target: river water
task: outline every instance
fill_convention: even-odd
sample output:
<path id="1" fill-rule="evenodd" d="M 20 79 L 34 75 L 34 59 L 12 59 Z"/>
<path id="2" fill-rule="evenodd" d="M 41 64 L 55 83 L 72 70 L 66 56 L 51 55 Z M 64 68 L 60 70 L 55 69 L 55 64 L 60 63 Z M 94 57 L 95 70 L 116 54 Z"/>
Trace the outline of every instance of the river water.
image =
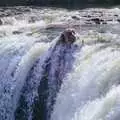
<path id="1" fill-rule="evenodd" d="M 0 120 L 119 120 L 120 118 L 120 43 L 120 8 L 92 8 L 79 10 L 70 10 L 59 8 L 23 7 L 19 6 L 17 7 L 12 7 L 0 8 L 0 84 Z M 56 45 L 60 35 L 66 28 L 71 28 L 75 30 L 76 34 L 76 42 L 71 45 Z"/>

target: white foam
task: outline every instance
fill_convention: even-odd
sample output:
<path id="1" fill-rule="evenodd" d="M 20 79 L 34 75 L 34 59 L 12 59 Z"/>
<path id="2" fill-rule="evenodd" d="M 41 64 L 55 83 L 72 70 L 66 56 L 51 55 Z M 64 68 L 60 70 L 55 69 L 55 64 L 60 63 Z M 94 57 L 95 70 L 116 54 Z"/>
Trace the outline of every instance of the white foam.
<path id="1" fill-rule="evenodd" d="M 64 82 L 58 95 L 54 109 L 51 119 L 52 120 L 64 120 L 62 119 L 69 120 L 82 120 L 78 118 L 80 117 L 74 119 L 73 116 L 77 115 L 76 114 L 77 109 L 79 109 L 82 111 L 83 108 L 82 107 L 88 103 L 88 102 L 96 99 L 102 96 L 110 90 L 108 89 L 111 89 L 113 85 L 115 85 L 119 84 L 119 80 L 120 76 L 119 74 L 120 70 L 120 66 L 119 64 L 120 60 L 120 56 L 119 51 L 112 51 L 112 48 L 110 47 L 105 48 L 101 50 L 99 49 L 97 50 L 96 48 L 100 46 L 98 45 L 94 45 L 92 46 L 85 46 L 80 52 L 76 54 L 76 61 L 74 64 L 74 69 L 69 75 L 68 73 L 68 77 L 63 80 Z M 89 117 L 82 115 L 86 118 L 87 117 L 85 120 L 99 120 L 97 119 L 90 119 Z M 101 115 L 100 120 L 103 120 L 102 116 Z M 101 108 L 101 112 L 103 111 Z M 110 111 L 110 110 L 111 109 L 107 110 Z M 94 118 L 96 116 L 92 117 Z"/>

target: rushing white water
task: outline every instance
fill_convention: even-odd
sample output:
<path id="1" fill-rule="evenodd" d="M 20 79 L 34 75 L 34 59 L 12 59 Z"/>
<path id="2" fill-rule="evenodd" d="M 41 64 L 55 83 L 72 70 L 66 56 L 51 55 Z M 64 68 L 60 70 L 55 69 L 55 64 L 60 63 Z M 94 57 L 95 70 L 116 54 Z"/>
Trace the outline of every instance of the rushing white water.
<path id="1" fill-rule="evenodd" d="M 27 77 L 28 73 L 37 59 L 49 48 L 49 44 L 47 43 L 39 42 L 45 39 L 47 38 L 43 36 L 42 36 L 38 39 L 36 35 L 36 37 L 28 36 L 26 35 L 25 31 L 28 32 L 33 30 L 34 28 L 39 27 L 39 29 L 44 28 L 45 24 L 44 22 L 40 21 L 38 23 L 34 24 L 27 24 L 25 21 L 17 20 L 16 21 L 14 17 L 10 17 L 6 18 L 2 18 L 3 24 L 0 28 L 1 33 L 0 44 L 1 51 L 0 52 L 0 82 L 1 80 L 0 89 L 0 101 L 1 99 L 0 106 L 0 119 L 3 120 L 13 120 L 14 118 L 14 113 L 20 96 L 20 92 L 24 85 L 26 77 Z M 14 31 L 19 31 L 14 35 L 13 33 Z M 20 29 L 24 30 L 21 32 L 20 31 L 19 33 Z M 21 34 L 19 35 L 20 32 Z"/>
<path id="2" fill-rule="evenodd" d="M 5 119 L 9 118 L 13 119 L 13 117 L 11 117 L 11 113 L 12 115 L 15 109 L 16 109 L 16 105 L 20 95 L 19 96 L 22 87 L 23 87 L 25 79 L 27 76 L 27 75 L 33 64 L 36 60 L 46 49 L 47 44 L 39 43 L 40 44 L 36 43 L 30 50 L 28 50 L 26 54 L 22 56 L 20 56 L 18 52 L 17 54 L 16 52 L 17 56 L 11 56 L 11 58 L 7 59 L 5 55 L 5 57 L 1 59 L 1 76 L 0 76 L 2 79 L 0 88 L 1 92 L 0 94 L 1 98 L 1 104 L 0 102 L 1 110 L 1 115 L 3 114 L 2 111 L 5 112 L 4 114 L 6 118 L 2 117 L 0 118 Z M 7 111 L 3 111 L 6 109 Z M 7 54 L 10 54 L 10 50 L 9 53 Z M 42 47 L 42 48 L 40 47 L 41 45 Z M 7 97 L 8 99 L 5 98 Z M 7 57 L 9 57 L 8 55 Z M 8 117 L 7 115 L 8 113 Z M 7 106 L 7 109 L 6 108 Z"/>
<path id="3" fill-rule="evenodd" d="M 71 120 L 119 120 L 120 116 L 120 67 L 120 38 L 119 34 L 120 29 L 119 20 L 120 8 L 108 9 L 100 9 L 70 10 L 51 8 L 34 8 L 16 7 L 14 8 L 7 8 L 4 13 L 0 13 L 0 51 L 0 120 Z M 62 31 L 67 28 L 74 28 L 76 32 L 76 43 L 70 46 L 68 45 L 60 45 L 56 46 L 56 43 Z M 97 26 L 93 18 L 98 17 L 102 22 Z M 8 16 L 9 10 L 11 14 Z"/>
<path id="4" fill-rule="evenodd" d="M 58 95 L 56 104 L 54 108 L 54 111 L 52 115 L 52 120 L 63 120 L 61 119 L 70 120 L 109 120 L 113 119 L 114 120 L 118 120 L 120 116 L 118 113 L 119 111 L 119 92 L 120 74 L 119 76 L 120 68 L 120 54 L 119 47 L 115 45 L 114 44 L 114 43 L 108 45 L 105 43 L 100 44 L 84 45 L 84 46 L 81 51 L 76 54 L 76 60 L 74 64 L 74 68 L 72 72 L 68 74 L 68 76 L 63 80 L 64 82 Z"/>

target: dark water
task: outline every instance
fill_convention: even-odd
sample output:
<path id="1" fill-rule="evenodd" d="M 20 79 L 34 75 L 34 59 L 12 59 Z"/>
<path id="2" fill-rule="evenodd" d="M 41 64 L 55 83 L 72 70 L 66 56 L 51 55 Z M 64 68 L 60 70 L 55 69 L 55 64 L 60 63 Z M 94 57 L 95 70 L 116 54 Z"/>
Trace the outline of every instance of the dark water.
<path id="1" fill-rule="evenodd" d="M 5 1 L 0 1 L 0 6 L 13 6 L 20 5 L 18 6 L 23 5 L 28 5 L 43 6 L 47 6 L 45 7 L 52 6 L 60 7 L 73 8 L 77 8 L 75 7 L 81 8 L 90 7 L 91 5 L 94 6 L 98 6 L 100 5 L 101 7 L 105 5 L 106 6 L 111 5 L 109 6 L 114 5 L 119 5 L 120 3 L 120 1 L 118 0 L 108 0 L 110 1 L 106 0 L 83 0 L 85 1 L 81 0 L 10 0 L 12 1 L 8 0 L 3 0 Z"/>

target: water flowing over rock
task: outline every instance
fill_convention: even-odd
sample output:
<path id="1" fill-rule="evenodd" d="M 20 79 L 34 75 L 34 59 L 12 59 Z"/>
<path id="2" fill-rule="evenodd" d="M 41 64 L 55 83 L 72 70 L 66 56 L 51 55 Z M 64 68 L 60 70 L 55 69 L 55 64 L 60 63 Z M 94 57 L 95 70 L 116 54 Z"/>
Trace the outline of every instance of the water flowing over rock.
<path id="1" fill-rule="evenodd" d="M 120 15 L 120 8 L 114 8 L 105 9 L 101 8 L 94 8 L 79 10 L 70 10 L 58 8 L 24 7 L 18 7 L 0 8 L 0 17 L 1 22 L 0 29 L 0 101 L 0 120 L 119 120 L 120 116 L 120 63 L 120 21 L 119 23 Z"/>
<path id="2" fill-rule="evenodd" d="M 16 112 L 16 119 L 18 120 L 30 118 L 32 115 L 31 119 L 37 120 L 41 119 L 42 120 L 48 120 L 50 117 L 51 111 L 53 110 L 53 106 L 55 102 L 56 95 L 59 91 L 62 81 L 66 74 L 66 73 L 72 69 L 72 64 L 74 59 L 73 54 L 75 52 L 76 48 L 77 47 L 68 41 L 66 40 L 75 40 L 75 36 L 74 39 L 70 36 L 68 36 L 68 32 L 71 36 L 73 31 L 69 30 L 64 31 L 57 41 L 57 42 L 55 46 L 50 48 L 49 51 L 44 57 L 43 63 L 41 63 L 42 59 L 41 61 L 42 58 L 39 59 L 34 66 L 28 76 L 26 84 L 24 87 L 23 93 L 21 96 L 19 107 Z M 65 37 L 66 42 L 63 43 L 63 38 L 62 40 L 61 36 L 66 35 Z M 34 95 L 34 92 L 36 92 L 36 95 Z M 32 111 L 31 115 L 29 113 Z M 31 93 L 31 97 L 30 95 Z"/>

